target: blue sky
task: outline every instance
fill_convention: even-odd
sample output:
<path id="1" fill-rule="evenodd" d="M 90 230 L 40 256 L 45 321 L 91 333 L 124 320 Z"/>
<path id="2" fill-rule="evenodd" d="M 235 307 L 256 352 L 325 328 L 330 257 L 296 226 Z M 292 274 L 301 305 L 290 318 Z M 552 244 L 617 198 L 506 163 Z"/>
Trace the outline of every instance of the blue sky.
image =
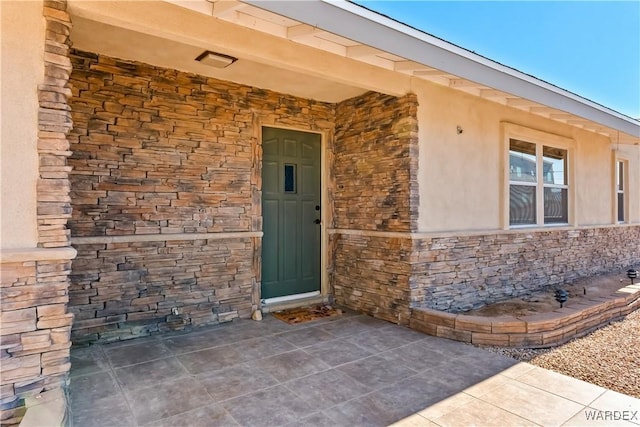
<path id="1" fill-rule="evenodd" d="M 640 0 L 629 1 L 372 1 L 355 0 L 360 4 L 445 40 L 563 88 L 634 118 L 640 118 Z"/>

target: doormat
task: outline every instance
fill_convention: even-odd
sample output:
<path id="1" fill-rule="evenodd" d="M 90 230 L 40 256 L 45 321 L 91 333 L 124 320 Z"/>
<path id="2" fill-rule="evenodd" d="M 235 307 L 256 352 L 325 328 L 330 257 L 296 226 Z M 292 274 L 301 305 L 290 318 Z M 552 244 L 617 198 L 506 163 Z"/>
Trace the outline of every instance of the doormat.
<path id="1" fill-rule="evenodd" d="M 317 320 L 323 318 L 338 316 L 342 315 L 342 310 L 326 305 L 315 305 L 313 306 L 289 309 L 273 312 L 273 316 L 289 324 L 297 324 Z"/>

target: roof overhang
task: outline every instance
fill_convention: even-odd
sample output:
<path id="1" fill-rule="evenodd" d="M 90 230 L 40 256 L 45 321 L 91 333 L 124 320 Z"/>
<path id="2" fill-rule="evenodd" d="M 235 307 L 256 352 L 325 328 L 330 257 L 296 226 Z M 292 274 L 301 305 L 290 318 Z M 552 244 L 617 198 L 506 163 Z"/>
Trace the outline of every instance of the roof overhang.
<path id="1" fill-rule="evenodd" d="M 530 113 L 604 135 L 621 144 L 640 145 L 640 121 L 636 120 L 558 87 L 449 43 L 358 5 L 344 0 L 205 0 L 115 1 L 69 0 L 69 10 L 78 26 L 71 34 L 83 39 L 76 45 L 111 47 L 110 51 L 95 51 L 124 58 L 137 59 L 161 66 L 172 66 L 182 70 L 206 74 L 212 72 L 204 68 L 190 69 L 195 61 L 180 63 L 180 58 L 196 57 L 204 49 L 241 57 L 242 61 L 210 76 L 230 80 L 244 76 L 244 80 L 238 82 L 333 102 L 325 95 L 316 98 L 303 81 L 312 77 L 325 94 L 333 91 L 336 99 L 361 90 L 377 90 L 391 94 L 403 94 L 410 90 L 412 79 L 422 79 Z M 116 38 L 93 34 L 91 21 L 137 32 L 138 51 L 130 52 L 135 44 L 118 42 Z M 149 48 L 145 49 L 141 42 L 149 40 Z M 255 32 L 262 32 L 266 37 L 255 37 Z M 268 83 L 276 82 L 279 86 L 271 88 Z M 83 34 L 83 20 L 88 20 Z M 291 89 L 283 83 L 292 83 Z"/>
<path id="2" fill-rule="evenodd" d="M 593 122 L 609 129 L 594 129 L 602 133 L 621 132 L 635 139 L 624 142 L 637 144 L 640 137 L 640 121 L 636 120 L 570 92 L 461 48 L 367 9 L 351 2 L 319 0 L 291 1 L 242 0 L 247 4 L 300 22 L 400 57 L 410 61 L 480 85 L 480 90 L 492 89 L 532 102 L 528 103 L 512 102 L 543 112 L 545 107 Z M 565 120 L 571 123 L 572 117 L 566 116 Z M 554 113 L 547 113 L 552 119 Z"/>

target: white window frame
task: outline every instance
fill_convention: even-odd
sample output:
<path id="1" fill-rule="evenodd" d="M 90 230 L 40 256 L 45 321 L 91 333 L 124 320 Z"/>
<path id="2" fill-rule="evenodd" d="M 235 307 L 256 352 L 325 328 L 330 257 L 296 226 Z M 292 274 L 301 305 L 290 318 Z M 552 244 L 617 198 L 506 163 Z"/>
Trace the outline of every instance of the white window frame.
<path id="1" fill-rule="evenodd" d="M 576 215 L 575 166 L 575 141 L 571 138 L 549 133 L 512 123 L 501 122 L 502 138 L 502 197 L 502 207 L 501 224 L 503 229 L 539 228 L 575 226 Z M 509 155 L 511 139 L 519 140 L 535 144 L 536 148 L 536 156 L 537 180 L 535 184 L 536 190 L 536 224 L 510 225 L 510 187 L 512 183 L 510 179 L 510 160 Z M 566 167 L 566 185 L 545 184 L 543 174 L 543 146 L 566 150 L 567 154 Z M 544 224 L 544 188 L 553 188 L 567 188 L 567 207 L 568 223 Z M 519 185 L 522 183 L 513 181 L 514 185 Z"/>
<path id="2" fill-rule="evenodd" d="M 629 161 L 626 157 L 619 156 L 614 153 L 613 160 L 613 177 L 612 181 L 613 185 L 613 201 L 612 205 L 613 221 L 614 224 L 625 224 L 629 223 L 630 214 L 629 197 Z M 618 198 L 618 194 L 623 194 L 623 220 L 619 221 Z M 620 191 L 618 185 L 619 179 L 618 165 L 621 164 L 623 168 L 622 187 Z"/>

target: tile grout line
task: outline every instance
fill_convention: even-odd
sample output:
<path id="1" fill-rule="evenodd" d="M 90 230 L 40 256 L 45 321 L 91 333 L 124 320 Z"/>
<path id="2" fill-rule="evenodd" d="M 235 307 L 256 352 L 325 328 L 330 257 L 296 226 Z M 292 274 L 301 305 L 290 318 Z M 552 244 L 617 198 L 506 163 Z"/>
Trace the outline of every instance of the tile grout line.
<path id="1" fill-rule="evenodd" d="M 472 397 L 501 411 L 502 411 L 506 412 L 518 418 L 524 419 L 524 420 L 528 421 L 537 426 L 543 427 L 544 425 L 536 422 L 524 416 L 515 413 L 510 410 L 501 407 L 491 402 L 484 400 L 480 397 L 470 396 Z"/>
<path id="2" fill-rule="evenodd" d="M 293 382 L 315 375 L 325 373 L 341 366 L 370 358 L 388 352 L 402 348 L 420 341 L 416 340 L 403 345 L 348 362 L 334 366 L 329 365 L 321 359 L 319 359 L 322 363 L 326 365 L 327 369 L 322 370 L 285 381 L 281 381 L 267 373 L 278 383 L 258 391 L 246 393 L 227 399 L 221 400 L 217 402 L 222 404 L 226 402 L 256 393 L 263 392 L 281 385 L 285 387 L 288 391 L 296 393 L 287 385 Z M 385 388 L 396 384 L 401 381 L 421 375 L 422 371 L 417 371 L 407 366 L 409 370 L 413 371 L 413 375 L 392 382 L 372 389 L 365 393 L 347 400 L 320 410 L 316 408 L 316 412 L 323 412 L 331 409 L 343 403 L 353 401 L 360 398 L 365 397 Z M 301 351 L 312 357 L 318 357 L 313 354 L 305 350 L 315 344 L 301 348 L 298 347 L 293 343 L 282 338 L 287 342 L 297 347 L 293 350 L 261 358 L 253 359 L 252 361 L 248 361 L 232 366 L 240 366 L 256 360 L 262 360 L 279 356 L 296 351 Z M 364 387 L 369 387 L 344 372 L 339 371 L 340 372 Z M 367 332 L 363 331 L 356 334 L 342 337 L 336 337 L 334 340 L 344 339 Z M 307 400 L 303 399 L 304 402 L 309 403 Z M 281 334 L 272 334 L 276 336 Z M 364 349 L 354 343 L 358 347 Z"/>
<path id="3" fill-rule="evenodd" d="M 195 375 L 191 375 L 191 378 L 199 385 L 203 388 L 209 397 L 209 403 L 205 405 L 198 408 L 194 408 L 193 410 L 212 405 L 216 405 L 220 406 L 229 417 L 239 426 L 241 426 L 240 422 L 234 418 L 232 414 L 228 411 L 226 407 L 219 402 L 215 402 L 213 396 L 209 392 L 209 391 L 200 381 Z M 178 361 L 185 371 L 187 371 L 180 361 Z M 183 414 L 190 411 L 179 413 L 174 415 L 177 415 Z"/>
<path id="4" fill-rule="evenodd" d="M 392 382 L 387 384 L 382 385 L 376 388 L 373 388 L 364 394 L 360 395 L 323 409 L 319 412 L 330 410 L 340 405 L 360 399 L 371 395 L 385 388 L 398 384 L 398 383 L 418 376 L 429 370 L 417 371 L 413 369 L 409 368 L 414 374 Z M 332 367 L 329 369 L 300 377 L 295 379 L 289 380 L 283 383 L 286 387 L 287 383 L 306 378 L 310 376 L 329 371 L 348 364 L 378 356 L 384 352 L 379 353 L 375 354 L 358 359 L 339 365 Z M 340 372 L 364 387 L 371 388 L 367 385 L 362 383 L 347 373 L 341 371 Z M 411 344 L 411 342 L 402 346 L 387 350 L 385 352 L 392 351 Z M 288 390 L 292 391 L 289 387 Z"/>
<path id="5" fill-rule="evenodd" d="M 111 358 L 107 357 L 105 348 L 100 345 L 100 351 L 104 356 L 108 366 L 107 371 L 111 379 L 115 381 L 131 412 L 134 417 L 134 422 L 139 425 L 133 412 L 133 408 L 123 385 L 119 380 L 116 374 L 117 370 L 136 366 L 142 364 L 166 359 L 175 358 L 188 377 L 192 379 L 200 386 L 204 388 L 207 394 L 209 403 L 192 409 L 174 414 L 169 417 L 159 418 L 162 420 L 194 411 L 201 408 L 214 404 L 219 405 L 234 422 L 238 422 L 225 407 L 224 403 L 234 399 L 239 399 L 254 393 L 265 392 L 281 385 L 290 392 L 295 393 L 290 387 L 293 382 L 315 375 L 322 374 L 334 370 L 339 373 L 347 376 L 357 383 L 367 387 L 367 386 L 348 374 L 339 370 L 340 367 L 353 363 L 355 363 L 394 352 L 402 352 L 405 347 L 427 341 L 427 337 L 422 338 L 407 342 L 392 348 L 387 349 L 376 353 L 334 366 L 330 365 L 308 349 L 315 344 L 303 347 L 299 347 L 285 338 L 281 338 L 283 342 L 290 344 L 295 348 L 291 350 L 263 357 L 261 352 L 258 357 L 243 362 L 237 363 L 212 371 L 211 375 L 218 371 L 226 370 L 236 367 L 244 367 L 249 368 L 248 364 L 257 360 L 261 360 L 281 356 L 288 353 L 299 351 L 311 357 L 318 358 L 326 368 L 306 375 L 284 381 L 280 381 L 265 371 L 264 373 L 274 380 L 275 384 L 257 391 L 252 391 L 227 399 L 223 399 L 215 402 L 208 389 L 202 385 L 201 380 L 198 376 L 200 374 L 191 374 L 179 359 L 180 356 L 195 353 L 206 350 L 217 348 L 237 346 L 242 347 L 242 344 L 252 340 L 269 340 L 282 334 L 287 332 L 300 331 L 312 328 L 321 328 L 323 325 L 317 325 L 306 328 L 293 329 L 290 331 L 265 331 L 265 335 L 241 339 L 233 343 L 216 346 L 180 354 L 175 354 L 169 347 L 164 338 L 159 340 L 163 347 L 169 350 L 171 354 L 167 356 L 149 360 L 130 365 L 125 365 L 115 368 Z M 431 368 L 417 370 L 411 366 L 409 361 L 402 360 L 402 364 L 407 367 L 407 369 L 414 373 L 401 379 L 395 379 L 390 382 L 375 388 L 368 389 L 366 393 L 353 397 L 352 398 L 320 410 L 305 400 L 314 410 L 304 416 L 297 417 L 298 420 L 315 413 L 325 413 L 333 409 L 337 406 L 345 402 L 349 402 L 366 397 L 383 389 L 397 384 L 403 381 L 410 380 L 436 368 Z M 330 341 L 337 341 L 341 339 L 342 343 L 348 342 L 358 348 L 368 351 L 365 347 L 350 341 L 353 337 L 361 335 L 369 331 L 361 331 L 357 333 L 343 336 L 335 336 L 330 332 L 323 329 L 319 329 L 334 337 Z M 489 402 L 484 401 L 485 403 L 523 419 L 528 419 L 501 408 Z M 382 328 L 376 328 L 371 330 L 384 330 L 387 325 L 382 325 Z M 519 383 L 535 388 L 537 387 L 518 381 Z M 506 377 L 510 381 L 517 381 L 515 378 Z M 455 355 L 455 360 L 464 356 L 462 355 Z M 472 395 L 474 399 L 483 400 Z M 164 382 L 172 381 L 174 379 L 169 379 Z M 605 390 L 598 398 L 607 391 Z M 168 337 L 167 340 L 175 337 Z M 122 346 L 123 349 L 129 346 Z M 158 421 L 160 420 L 153 420 L 149 422 Z M 567 399 L 559 395 L 558 397 Z M 547 392 L 551 394 L 555 393 Z"/>
<path id="6" fill-rule="evenodd" d="M 136 424 L 136 427 L 140 425 L 137 418 L 132 405 L 129 399 L 129 397 L 124 390 L 117 377 L 111 359 L 107 354 L 103 346 L 103 351 L 107 360 L 108 364 L 110 368 L 110 375 L 115 382 L 117 386 L 120 391 L 120 393 L 125 401 L 133 418 L 133 420 Z"/>
<path id="7" fill-rule="evenodd" d="M 486 401 L 483 397 L 490 393 L 488 392 L 481 396 L 477 397 L 477 399 L 483 402 L 501 410 L 509 413 L 515 416 L 525 419 L 530 422 L 537 425 L 542 426 L 538 423 L 525 416 L 517 414 L 508 409 L 500 407 L 492 402 Z M 536 387 L 531 386 L 528 384 L 517 381 L 517 379 L 514 379 L 514 382 L 517 382 L 544 392 L 554 396 L 562 398 L 562 399 L 572 401 L 561 396 L 558 396 L 546 390 L 540 389 Z M 564 424 L 577 414 L 575 414 L 563 421 L 560 425 Z M 583 407 L 582 410 L 586 408 L 583 404 L 577 403 Z"/>
<path id="8" fill-rule="evenodd" d="M 587 404 L 582 403 L 577 401 L 572 398 L 558 394 L 550 390 L 544 389 L 536 385 L 530 384 L 519 380 L 519 378 L 529 373 L 528 372 L 513 380 L 521 384 L 535 388 L 539 390 L 556 396 L 569 401 L 588 407 L 608 391 L 606 388 L 572 377 L 566 375 L 555 371 L 550 370 L 545 368 L 537 367 L 537 368 L 546 370 L 563 376 L 568 378 L 573 381 L 573 380 L 583 382 L 591 386 L 599 387 L 603 389 L 598 396 Z"/>

